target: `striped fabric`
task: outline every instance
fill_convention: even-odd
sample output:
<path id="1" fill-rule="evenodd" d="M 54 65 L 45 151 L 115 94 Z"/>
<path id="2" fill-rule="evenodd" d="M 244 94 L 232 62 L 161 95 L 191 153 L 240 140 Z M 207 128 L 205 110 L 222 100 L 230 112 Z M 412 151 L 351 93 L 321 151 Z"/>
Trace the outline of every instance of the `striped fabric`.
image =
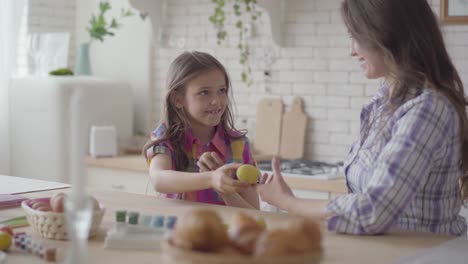
<path id="1" fill-rule="evenodd" d="M 218 126 L 212 140 L 203 146 L 193 135 L 190 128 L 186 131 L 184 139 L 184 145 L 186 153 L 189 159 L 189 165 L 186 171 L 191 172 L 199 172 L 199 168 L 197 162 L 200 156 L 206 152 L 216 152 L 221 158 L 225 164 L 234 162 L 239 163 L 255 165 L 255 162 L 251 154 L 249 142 L 248 138 L 234 131 L 229 132 L 230 137 L 226 138 L 224 130 L 221 126 Z M 164 197 L 214 204 L 225 205 L 224 201 L 218 196 L 217 192 L 212 189 L 206 189 L 197 191 L 182 193 L 160 194 Z M 172 169 L 175 169 L 175 157 L 173 149 L 169 141 L 163 141 L 163 142 L 147 150 L 148 165 L 154 156 L 161 153 L 170 155 L 172 159 Z M 152 132 L 151 137 L 153 141 L 163 137 L 166 130 L 165 124 L 162 124 Z"/>
<path id="2" fill-rule="evenodd" d="M 446 97 L 428 89 L 408 100 L 390 117 L 382 119 L 381 114 L 385 105 L 382 99 L 389 89 L 383 86 L 369 104 L 364 106 L 361 113 L 361 131 L 359 139 L 353 145 L 344 166 L 349 194 L 332 199 L 327 208 L 331 216 L 328 221 L 328 228 L 339 233 L 362 234 L 376 234 L 395 229 L 439 234 L 458 235 L 466 234 L 467 228 L 465 219 L 459 215 L 461 204 L 459 182 L 462 172 L 459 165 L 461 158 L 461 146 L 458 115 L 450 101 Z"/>

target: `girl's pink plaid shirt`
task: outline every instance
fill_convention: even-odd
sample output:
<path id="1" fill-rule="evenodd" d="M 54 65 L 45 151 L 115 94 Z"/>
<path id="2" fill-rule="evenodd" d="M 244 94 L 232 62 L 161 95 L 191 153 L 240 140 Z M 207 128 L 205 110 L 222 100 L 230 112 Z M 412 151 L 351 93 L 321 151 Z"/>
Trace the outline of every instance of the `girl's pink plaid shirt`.
<path id="1" fill-rule="evenodd" d="M 198 139 L 194 137 L 190 128 L 186 130 L 184 137 L 184 147 L 189 161 L 189 165 L 185 171 L 190 172 L 199 172 L 199 168 L 197 162 L 200 156 L 206 152 L 215 152 L 221 157 L 225 164 L 235 162 L 239 163 L 256 165 L 251 153 L 249 141 L 247 137 L 237 132 L 233 131 L 226 133 L 221 126 L 217 126 L 216 131 L 211 141 L 204 145 L 200 143 Z M 160 194 L 164 197 L 176 199 L 222 205 L 226 205 L 215 190 L 210 188 L 208 189 L 182 193 L 176 193 Z M 155 155 L 162 154 L 170 155 L 172 159 L 172 169 L 175 170 L 175 159 L 174 150 L 169 141 L 164 141 L 159 144 L 147 150 L 148 164 Z M 167 128 L 165 124 L 160 124 L 151 134 L 152 141 L 162 138 Z"/>

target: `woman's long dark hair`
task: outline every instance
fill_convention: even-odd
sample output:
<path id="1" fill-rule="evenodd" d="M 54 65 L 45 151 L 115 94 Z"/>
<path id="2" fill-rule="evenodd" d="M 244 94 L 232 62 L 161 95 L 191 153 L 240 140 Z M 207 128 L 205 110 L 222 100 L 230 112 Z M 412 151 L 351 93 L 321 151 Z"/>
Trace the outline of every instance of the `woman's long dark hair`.
<path id="1" fill-rule="evenodd" d="M 341 12 L 344 22 L 353 38 L 362 46 L 368 49 L 372 49 L 383 55 L 385 65 L 389 68 L 392 91 L 387 100 L 391 106 L 389 111 L 392 112 L 411 96 L 410 89 L 423 89 L 427 88 L 432 89 L 446 96 L 453 104 L 458 114 L 460 121 L 460 133 L 462 145 L 461 150 L 462 157 L 461 166 L 463 173 L 461 180 L 461 194 L 463 201 L 468 200 L 468 120 L 466 110 L 468 103 L 462 82 L 457 71 L 454 66 L 446 49 L 437 18 L 426 0 L 344 0 L 341 7 Z"/>
<path id="2" fill-rule="evenodd" d="M 164 141 L 169 141 L 173 149 L 175 162 L 176 170 L 182 171 L 186 169 L 189 163 L 187 155 L 184 149 L 184 135 L 186 131 L 190 126 L 189 120 L 187 118 L 184 109 L 177 108 L 175 105 L 175 100 L 177 93 L 181 94 L 185 94 L 186 86 L 190 81 L 207 71 L 214 70 L 220 70 L 224 75 L 228 97 L 228 103 L 226 109 L 221 118 L 220 124 L 224 129 L 226 137 L 230 137 L 229 131 L 241 132 L 234 128 L 234 122 L 231 107 L 230 93 L 232 95 L 230 79 L 224 67 L 218 60 L 208 53 L 193 51 L 195 52 L 185 52 L 178 56 L 171 64 L 168 71 L 166 87 L 167 91 L 163 107 L 163 111 L 162 122 L 167 126 L 164 135 L 156 140 L 149 140 L 143 148 L 143 154 L 148 161 L 147 150 Z"/>

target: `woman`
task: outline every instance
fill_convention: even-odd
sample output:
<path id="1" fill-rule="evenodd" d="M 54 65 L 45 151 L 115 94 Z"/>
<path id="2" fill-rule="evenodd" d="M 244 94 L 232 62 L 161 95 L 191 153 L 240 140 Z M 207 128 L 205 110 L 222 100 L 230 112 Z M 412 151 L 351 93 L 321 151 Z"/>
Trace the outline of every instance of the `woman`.
<path id="1" fill-rule="evenodd" d="M 349 193 L 329 201 L 320 201 L 295 198 L 280 173 L 278 160 L 273 160 L 274 173 L 267 180 L 265 176 L 257 189 L 262 199 L 293 214 L 326 217 L 329 230 L 352 234 L 374 234 L 383 233 L 393 229 L 453 235 L 467 234 L 466 220 L 458 215 L 463 201 L 467 199 L 468 185 L 468 121 L 466 111 L 467 102 L 461 80 L 449 57 L 435 16 L 426 0 L 344 0 L 341 6 L 342 17 L 350 34 L 352 46 L 351 56 L 357 59 L 365 76 L 370 79 L 382 78 L 382 86 L 372 100 L 363 107 L 361 115 L 361 131 L 358 139 L 353 145 L 345 163 L 345 174 Z"/>

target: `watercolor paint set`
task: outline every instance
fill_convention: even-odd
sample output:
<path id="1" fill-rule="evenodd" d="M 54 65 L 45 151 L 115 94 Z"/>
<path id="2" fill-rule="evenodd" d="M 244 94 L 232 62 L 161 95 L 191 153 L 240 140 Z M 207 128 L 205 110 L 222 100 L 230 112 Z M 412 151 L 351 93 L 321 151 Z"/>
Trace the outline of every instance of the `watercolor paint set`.
<path id="1" fill-rule="evenodd" d="M 116 211 L 115 218 L 116 221 L 112 228 L 111 227 L 107 233 L 104 248 L 129 249 L 159 249 L 161 241 L 168 237 L 175 225 L 177 220 L 176 216 L 153 215 L 147 214 L 141 214 L 137 212 L 122 210 Z"/>

